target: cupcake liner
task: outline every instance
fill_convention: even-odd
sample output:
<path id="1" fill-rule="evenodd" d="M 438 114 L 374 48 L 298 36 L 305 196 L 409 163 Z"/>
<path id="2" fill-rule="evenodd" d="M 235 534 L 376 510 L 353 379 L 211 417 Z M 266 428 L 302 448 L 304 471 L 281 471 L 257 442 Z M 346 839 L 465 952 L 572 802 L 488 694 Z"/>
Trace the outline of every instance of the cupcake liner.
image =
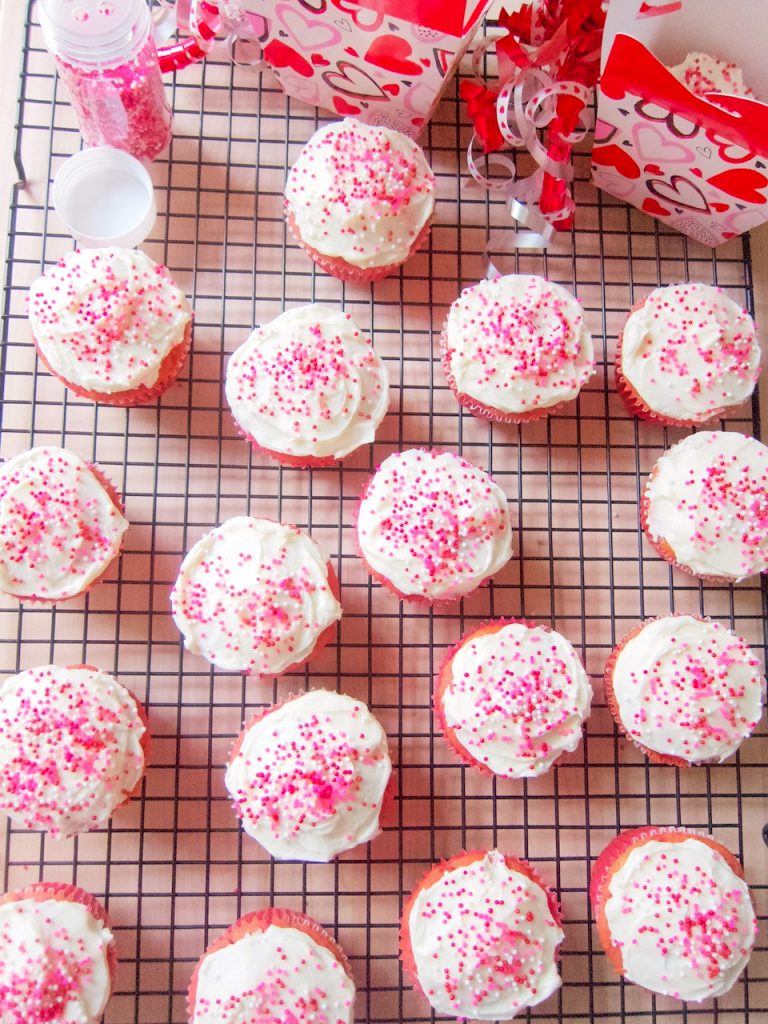
<path id="1" fill-rule="evenodd" d="M 104 580 L 115 560 L 121 555 L 123 548 L 124 535 L 123 534 L 114 553 L 100 574 L 84 588 L 66 597 L 58 598 L 52 598 L 36 595 L 26 595 L 6 594 L 20 602 L 45 605 L 56 605 L 76 599 L 88 593 L 94 587 Z M 123 501 L 115 487 L 104 473 L 96 464 L 86 463 L 89 469 L 103 487 L 115 508 L 123 515 L 125 511 Z"/>
<path id="2" fill-rule="evenodd" d="M 421 891 L 434 885 L 444 874 L 483 859 L 487 855 L 487 850 L 464 851 L 432 866 L 416 885 L 404 904 L 401 916 L 399 939 L 400 958 L 404 969 L 411 977 L 414 990 L 426 996 L 418 980 L 417 970 L 410 939 L 409 922 L 410 914 L 416 899 Z M 550 913 L 558 926 L 562 926 L 562 915 L 559 901 L 547 884 L 543 882 L 534 869 L 526 862 L 510 855 L 504 855 L 505 862 L 509 868 L 523 874 L 544 891 Z"/>
<path id="3" fill-rule="evenodd" d="M 347 283 L 358 284 L 375 282 L 383 279 L 395 272 L 417 251 L 425 246 L 431 228 L 431 220 L 424 226 L 413 243 L 405 259 L 396 263 L 366 268 L 356 266 L 339 257 L 332 257 L 321 253 L 307 244 L 301 235 L 292 212 L 286 202 L 285 207 L 286 220 L 293 237 L 318 267 L 332 276 Z"/>
<path id="4" fill-rule="evenodd" d="M 597 858 L 591 872 L 589 887 L 589 897 L 603 949 L 620 975 L 624 974 L 623 960 L 620 948 L 614 944 L 604 909 L 611 879 L 624 863 L 632 850 L 651 841 L 678 843 L 692 837 L 704 843 L 721 855 L 739 878 L 744 879 L 743 867 L 735 856 L 725 847 L 710 836 L 682 827 L 648 825 L 622 831 L 610 841 Z"/>
<path id="5" fill-rule="evenodd" d="M 280 464 L 288 467 L 301 469 L 320 468 L 335 468 L 339 466 L 341 461 L 334 456 L 293 455 L 273 450 L 263 446 L 239 424 L 233 415 L 233 420 L 240 436 L 250 444 L 256 451 L 273 459 Z"/>
<path id="6" fill-rule="evenodd" d="M 191 318 L 185 326 L 183 339 L 168 352 L 161 364 L 157 380 L 150 388 L 142 384 L 129 390 L 110 393 L 86 389 L 62 376 L 53 369 L 45 357 L 38 342 L 34 339 L 38 357 L 48 371 L 77 396 L 102 404 L 120 407 L 131 407 L 149 404 L 157 400 L 175 381 L 188 355 L 192 343 L 193 323 Z"/>
<path id="7" fill-rule="evenodd" d="M 78 903 L 85 907 L 92 917 L 106 928 L 110 928 L 110 922 L 105 908 L 96 898 L 84 889 L 69 883 L 39 881 L 21 889 L 6 893 L 0 896 L 0 904 L 6 904 L 28 899 L 44 902 L 50 900 Z M 118 963 L 115 941 L 112 937 L 107 947 L 106 954 L 110 980 L 110 989 L 114 988 Z"/>
<path id="8" fill-rule="evenodd" d="M 281 908 L 270 907 L 247 914 L 240 918 L 220 936 L 210 944 L 196 965 L 189 986 L 187 998 L 188 1017 L 193 1018 L 198 977 L 202 964 L 208 955 L 235 943 L 250 934 L 266 931 L 271 926 L 295 929 L 304 933 L 319 945 L 325 948 L 339 963 L 353 984 L 354 978 L 349 961 L 345 953 L 329 933 L 310 917 L 300 912 Z"/>
<path id="9" fill-rule="evenodd" d="M 506 412 L 482 403 L 477 399 L 460 391 L 450 366 L 450 351 L 445 326 L 440 336 L 441 361 L 444 373 L 448 384 L 460 405 L 478 418 L 506 424 L 521 424 L 541 420 L 561 409 L 571 401 L 575 401 L 577 395 L 570 396 L 567 400 L 559 401 L 552 405 L 529 410 L 525 412 L 517 413 Z"/>

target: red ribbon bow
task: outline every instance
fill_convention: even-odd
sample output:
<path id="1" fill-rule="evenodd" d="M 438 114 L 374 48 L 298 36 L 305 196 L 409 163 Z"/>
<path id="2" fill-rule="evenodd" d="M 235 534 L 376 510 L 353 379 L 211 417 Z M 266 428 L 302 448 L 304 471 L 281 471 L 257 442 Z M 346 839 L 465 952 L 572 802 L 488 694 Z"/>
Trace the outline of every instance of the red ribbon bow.
<path id="1" fill-rule="evenodd" d="M 501 11 L 498 24 L 509 33 L 495 42 L 501 80 L 491 88 L 466 79 L 460 84 L 460 95 L 466 102 L 469 115 L 486 154 L 499 150 L 507 144 L 500 129 L 497 99 L 504 86 L 527 67 L 544 70 L 556 82 L 575 82 L 587 88 L 594 87 L 599 74 L 600 49 L 605 16 L 601 0 L 542 0 L 538 3 L 527 3 L 513 13 Z M 569 140 L 577 130 L 586 103 L 580 96 L 560 95 L 555 100 L 555 115 L 547 130 L 547 156 L 558 163 L 571 162 L 573 144 Z M 569 183 L 546 172 L 544 176 L 538 204 L 542 214 L 557 216 L 571 205 Z M 571 228 L 572 214 L 554 220 L 554 227 L 560 229 Z"/>

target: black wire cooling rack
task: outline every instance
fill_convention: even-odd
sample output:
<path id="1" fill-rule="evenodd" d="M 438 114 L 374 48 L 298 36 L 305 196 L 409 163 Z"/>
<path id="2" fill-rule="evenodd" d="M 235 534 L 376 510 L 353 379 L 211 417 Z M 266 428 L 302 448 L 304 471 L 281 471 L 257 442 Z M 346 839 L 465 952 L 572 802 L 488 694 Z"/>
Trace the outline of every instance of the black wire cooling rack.
<path id="1" fill-rule="evenodd" d="M 429 246 L 392 277 L 374 286 L 345 286 L 317 271 L 284 231 L 282 189 L 286 170 L 322 119 L 317 110 L 285 97 L 272 78 L 212 60 L 180 73 L 169 85 L 176 116 L 173 145 L 152 167 L 160 214 L 146 251 L 171 269 L 197 311 L 193 352 L 177 383 L 156 406 L 126 410 L 100 407 L 73 397 L 36 362 L 26 318 L 27 286 L 73 244 L 49 206 L 49 181 L 62 160 L 81 146 L 73 116 L 43 45 L 32 7 L 25 35 L 18 112 L 17 164 L 25 182 L 14 191 L 4 300 L 2 455 L 7 458 L 35 444 L 61 444 L 100 464 L 123 493 L 130 526 L 121 562 L 87 597 L 53 608 L 0 601 L 0 666 L 3 676 L 38 664 L 91 662 L 113 673 L 147 703 L 154 751 L 141 795 L 116 813 L 108 830 L 61 842 L 9 826 L 4 848 L 3 887 L 12 890 L 39 878 L 76 882 L 106 901 L 116 935 L 121 966 L 106 1022 L 164 1024 L 186 1021 L 185 993 L 195 962 L 209 942 L 241 914 L 271 904 L 304 910 L 331 930 L 348 953 L 359 988 L 359 1021 L 429 1022 L 430 1010 L 401 975 L 397 954 L 399 913 L 404 896 L 435 859 L 491 844 L 528 859 L 561 896 L 566 922 L 561 991 L 527 1016 L 539 1022 L 768 1022 L 768 860 L 760 831 L 768 817 L 768 736 L 764 725 L 727 764 L 684 771 L 651 765 L 616 732 L 601 696 L 600 676 L 611 646 L 644 617 L 674 609 L 710 615 L 733 627 L 765 654 L 766 592 L 755 579 L 734 588 L 704 585 L 669 569 L 646 545 L 638 528 L 638 495 L 651 464 L 683 433 L 631 420 L 612 389 L 612 356 L 617 330 L 630 305 L 660 283 L 689 279 L 718 283 L 749 308 L 752 303 L 749 245 L 737 239 L 713 253 L 592 188 L 585 156 L 577 165 L 577 229 L 563 251 L 519 253 L 512 269 L 545 274 L 579 294 L 598 344 L 598 373 L 576 403 L 546 421 L 518 427 L 489 426 L 460 411 L 443 377 L 436 345 L 447 308 L 462 288 L 486 275 L 486 233 L 504 224 L 504 205 L 469 187 L 462 156 L 470 134 L 452 86 L 422 139 L 438 178 L 437 215 Z M 683 1005 L 620 982 L 600 950 L 587 905 L 588 866 L 618 829 L 649 823 L 706 829 L 743 859 L 762 927 L 744 978 L 717 1004 Z M 223 787 L 223 765 L 242 722 L 254 709 L 311 686 L 337 688 L 367 701 L 391 735 L 398 789 L 393 821 L 379 838 L 328 865 L 275 863 L 239 828 Z M 344 614 L 336 640 L 307 668 L 271 684 L 213 670 L 183 649 L 169 613 L 169 592 L 184 552 L 212 525 L 248 511 L 305 527 L 334 561 L 341 583 Z M 392 375 L 392 407 L 373 446 L 348 458 L 340 470 L 279 469 L 240 440 L 222 398 L 225 357 L 260 323 L 309 300 L 342 305 L 372 336 Z M 435 729 L 430 707 L 432 676 L 445 651 L 467 628 L 496 615 L 521 616 L 555 626 L 576 644 L 596 685 L 596 702 L 582 746 L 545 777 L 527 782 L 493 781 L 459 765 Z M 357 496 L 370 471 L 395 449 L 433 445 L 455 450 L 492 473 L 509 497 L 515 528 L 515 557 L 493 582 L 449 612 L 403 605 L 367 578 L 354 552 L 350 528 Z M 756 404 L 728 427 L 758 433 Z"/>

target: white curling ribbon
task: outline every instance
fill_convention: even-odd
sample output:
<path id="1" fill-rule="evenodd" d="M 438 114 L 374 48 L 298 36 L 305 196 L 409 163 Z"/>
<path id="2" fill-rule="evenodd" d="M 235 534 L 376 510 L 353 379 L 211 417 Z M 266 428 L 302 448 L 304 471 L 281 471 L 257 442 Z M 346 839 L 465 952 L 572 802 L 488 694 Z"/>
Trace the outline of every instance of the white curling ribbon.
<path id="1" fill-rule="evenodd" d="M 490 192 L 498 193 L 507 196 L 514 185 L 517 178 L 517 173 L 514 158 L 502 153 L 493 153 L 486 155 L 485 159 L 488 166 L 498 166 L 507 171 L 507 176 L 502 178 L 491 178 L 484 175 L 478 166 L 474 156 L 474 149 L 479 137 L 474 133 L 467 148 L 467 165 L 473 179 L 485 189 Z"/>
<path id="2" fill-rule="evenodd" d="M 467 150 L 467 165 L 473 179 L 487 191 L 500 195 L 507 199 L 509 212 L 513 219 L 537 234 L 549 240 L 554 232 L 552 224 L 568 216 L 576 208 L 572 197 L 567 196 L 565 205 L 559 210 L 545 215 L 538 209 L 538 202 L 546 170 L 539 168 L 526 178 L 518 179 L 514 159 L 510 156 L 498 153 L 489 154 L 486 158 L 488 165 L 501 167 L 506 173 L 506 177 L 490 178 L 479 169 L 473 152 L 478 137 L 473 135 Z"/>
<path id="3" fill-rule="evenodd" d="M 476 82 L 486 88 L 489 75 L 483 74 L 481 67 L 483 60 L 494 47 L 499 40 L 506 38 L 507 33 L 504 31 L 497 35 L 487 35 L 477 42 L 473 49 L 471 57 L 471 66 L 472 74 Z M 496 59 L 498 64 L 498 57 L 495 52 L 490 55 L 492 59 Z"/>

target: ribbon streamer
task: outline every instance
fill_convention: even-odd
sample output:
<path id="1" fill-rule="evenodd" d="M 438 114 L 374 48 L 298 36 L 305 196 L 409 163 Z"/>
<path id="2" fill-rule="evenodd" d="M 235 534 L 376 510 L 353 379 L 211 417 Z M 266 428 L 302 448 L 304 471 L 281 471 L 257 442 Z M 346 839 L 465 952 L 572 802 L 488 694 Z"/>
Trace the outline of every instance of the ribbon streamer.
<path id="1" fill-rule="evenodd" d="M 538 0 L 511 14 L 502 10 L 498 22 L 507 34 L 488 38 L 476 48 L 473 57 L 474 80 L 461 82 L 460 92 L 476 130 L 466 155 L 472 178 L 487 189 L 508 198 L 510 216 L 546 243 L 554 237 L 554 231 L 571 227 L 575 208 L 570 187 L 573 177 L 572 149 L 592 129 L 592 116 L 588 106 L 599 70 L 600 40 L 605 17 L 600 0 Z M 498 150 L 508 148 L 527 151 L 537 164 L 534 173 L 522 179 L 517 176 L 514 158 L 499 159 Z M 475 154 L 480 145 L 492 164 L 505 170 L 507 177 L 490 179 L 480 171 Z M 494 46 L 498 67 L 498 80 L 495 86 L 488 86 L 480 72 Z"/>
<path id="2" fill-rule="evenodd" d="M 180 27 L 188 27 L 191 34 L 183 41 L 157 48 L 162 73 L 180 70 L 205 58 L 219 43 L 219 36 L 223 35 L 223 44 L 228 50 L 231 60 L 239 66 L 247 66 L 257 70 L 265 66 L 261 53 L 261 49 L 239 0 L 184 0 L 178 7 L 178 19 Z M 237 57 L 235 46 L 239 43 L 245 44 L 254 51 L 251 57 Z"/>

